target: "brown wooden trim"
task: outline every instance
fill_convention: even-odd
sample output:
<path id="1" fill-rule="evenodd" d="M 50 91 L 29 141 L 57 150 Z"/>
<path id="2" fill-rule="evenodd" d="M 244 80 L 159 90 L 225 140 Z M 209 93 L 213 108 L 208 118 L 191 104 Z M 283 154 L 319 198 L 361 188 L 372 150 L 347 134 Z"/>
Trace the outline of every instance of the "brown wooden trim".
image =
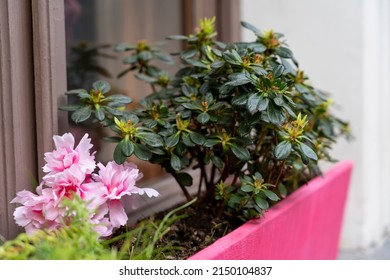
<path id="1" fill-rule="evenodd" d="M 64 0 L 32 0 L 33 41 L 34 59 L 35 96 L 36 112 L 40 112 L 36 114 L 37 134 L 38 140 L 37 144 L 38 166 L 43 166 L 43 154 L 53 149 L 52 135 L 59 133 L 59 126 L 62 133 L 67 127 L 67 114 L 58 110 L 59 105 L 65 103 L 66 81 L 66 52 L 65 35 L 64 4 Z M 39 169 L 40 177 L 42 176 L 41 169 Z"/>
<path id="2" fill-rule="evenodd" d="M 241 19 L 240 13 L 241 1 L 239 0 L 217 0 L 217 30 L 219 30 L 218 39 L 224 42 L 236 42 L 240 40 L 241 34 L 241 27 L 240 23 Z"/>
<path id="3" fill-rule="evenodd" d="M 240 8 L 241 4 L 240 0 L 183 0 L 182 5 L 183 23 L 184 35 L 192 34 L 195 28 L 198 24 L 200 18 L 216 16 L 216 26 L 218 33 L 218 40 L 226 42 L 236 41 L 240 41 Z"/>
<path id="4" fill-rule="evenodd" d="M 15 224 L 13 218 L 14 204 L 10 204 L 17 191 L 28 188 L 33 189 L 32 177 L 37 177 L 36 157 L 35 112 L 34 108 L 32 47 L 31 16 L 31 2 L 23 0 L 0 0 L 0 118 L 0 192 L 0 234 L 7 238 L 14 236 L 22 229 Z"/>

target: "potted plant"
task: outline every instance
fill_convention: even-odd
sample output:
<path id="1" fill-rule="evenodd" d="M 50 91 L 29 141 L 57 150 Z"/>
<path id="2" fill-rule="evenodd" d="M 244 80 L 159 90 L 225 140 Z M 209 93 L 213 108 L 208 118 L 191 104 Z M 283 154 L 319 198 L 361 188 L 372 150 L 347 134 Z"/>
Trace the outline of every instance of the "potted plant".
<path id="1" fill-rule="evenodd" d="M 262 32 L 249 23 L 242 22 L 243 26 L 254 32 L 256 41 L 224 43 L 215 40 L 214 18 L 201 20 L 194 34 L 187 36 L 178 35 L 167 37 L 171 40 L 182 40 L 186 47 L 178 56 L 182 67 L 172 76 L 154 64 L 155 59 L 173 64 L 172 56 L 142 41 L 137 44 L 118 44 L 116 51 L 128 54 L 123 60 L 127 67 L 119 76 L 135 71 L 137 78 L 151 85 L 151 94 L 140 103 L 141 107 L 134 109 L 126 109 L 126 105 L 132 102 L 130 97 L 111 93 L 109 84 L 104 81 L 96 81 L 90 90 L 74 89 L 66 93 L 79 98 L 80 103 L 63 106 L 63 110 L 71 111 L 71 119 L 78 124 L 92 118 L 117 134 L 107 139 L 116 143 L 113 158 L 118 166 L 123 165 L 130 156 L 159 164 L 176 180 L 181 191 L 189 201 L 194 197 L 186 190 L 194 181 L 188 170 L 195 169 L 199 171 L 199 181 L 196 206 L 212 205 L 209 215 L 239 218 L 243 221 L 251 221 L 244 227 L 258 223 L 257 217 L 267 223 L 267 219 L 284 206 L 290 210 L 289 202 L 278 202 L 281 198 L 290 197 L 299 205 L 307 204 L 297 198 L 301 189 L 323 189 L 312 185 L 321 184 L 325 181 L 336 182 L 334 176 L 338 171 L 324 175 L 325 179 L 318 178 L 304 186 L 309 181 L 320 174 L 319 161 L 333 161 L 328 152 L 338 137 L 349 133 L 348 124 L 331 113 L 332 100 L 324 93 L 311 85 L 280 33 L 269 31 Z M 341 165 L 343 181 L 347 186 L 350 166 Z M 336 223 L 339 231 L 343 209 L 342 204 L 336 207 L 339 214 Z M 344 201 L 347 188 L 341 188 L 330 193 L 341 191 L 337 195 Z M 324 210 L 316 210 L 315 214 L 324 219 Z M 320 194 L 319 200 L 330 195 Z"/>

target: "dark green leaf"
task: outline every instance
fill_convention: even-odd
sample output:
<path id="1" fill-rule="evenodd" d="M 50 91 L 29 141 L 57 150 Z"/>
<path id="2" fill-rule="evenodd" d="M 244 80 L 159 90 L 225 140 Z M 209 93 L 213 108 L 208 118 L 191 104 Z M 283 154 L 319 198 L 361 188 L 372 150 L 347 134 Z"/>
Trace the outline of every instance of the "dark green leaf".
<path id="1" fill-rule="evenodd" d="M 293 53 L 288 48 L 282 47 L 280 47 L 276 49 L 276 55 L 277 53 L 280 57 L 287 58 L 293 58 Z"/>
<path id="2" fill-rule="evenodd" d="M 92 85 L 95 90 L 100 90 L 103 94 L 109 92 L 111 88 L 108 82 L 101 80 L 94 82 L 93 85 Z"/>
<path id="3" fill-rule="evenodd" d="M 317 155 L 310 147 L 303 143 L 300 143 L 299 145 L 301 150 L 304 154 L 305 155 L 310 159 L 314 160 L 318 160 L 318 156 Z"/>
<path id="4" fill-rule="evenodd" d="M 115 136 L 112 136 L 108 137 L 104 137 L 103 139 L 108 142 L 115 143 L 117 143 L 121 141 L 123 139 L 120 137 Z"/>
<path id="5" fill-rule="evenodd" d="M 234 87 L 235 86 L 227 85 L 226 83 L 224 84 L 223 85 L 219 87 L 219 92 L 223 95 L 225 95 L 229 93 Z"/>
<path id="6" fill-rule="evenodd" d="M 125 43 L 121 43 L 117 45 L 114 50 L 119 52 L 124 51 L 134 50 L 138 47 L 135 45 L 133 45 Z"/>
<path id="7" fill-rule="evenodd" d="M 269 207 L 269 203 L 264 199 L 258 196 L 257 196 L 254 198 L 255 202 L 259 208 L 263 210 L 267 210 Z"/>
<path id="8" fill-rule="evenodd" d="M 138 55 L 139 58 L 144 61 L 148 61 L 152 59 L 153 58 L 153 54 L 149 51 L 141 51 Z"/>
<path id="9" fill-rule="evenodd" d="M 58 109 L 65 111 L 75 111 L 81 108 L 83 106 L 79 105 L 65 105 L 67 106 L 62 106 Z"/>
<path id="10" fill-rule="evenodd" d="M 248 150 L 246 148 L 233 144 L 230 148 L 234 155 L 239 159 L 244 161 L 248 161 L 250 158 L 250 154 Z"/>
<path id="11" fill-rule="evenodd" d="M 261 43 L 259 43 L 255 42 L 257 43 L 252 43 L 247 46 L 253 50 L 253 51 L 257 53 L 261 53 L 265 51 L 266 50 L 266 46 Z"/>
<path id="12" fill-rule="evenodd" d="M 204 145 L 206 139 L 205 138 L 203 135 L 196 132 L 191 132 L 190 135 L 191 140 L 196 144 L 199 145 Z"/>
<path id="13" fill-rule="evenodd" d="M 193 182 L 193 179 L 190 174 L 183 172 L 181 172 L 176 174 L 176 178 L 181 185 L 186 186 L 192 186 Z"/>
<path id="14" fill-rule="evenodd" d="M 123 115 L 123 111 L 118 110 L 110 107 L 108 106 L 104 106 L 104 109 L 111 114 L 115 116 L 119 117 Z"/>
<path id="15" fill-rule="evenodd" d="M 141 144 L 135 143 L 134 144 L 134 153 L 139 159 L 147 161 L 152 157 L 152 153 L 150 149 L 149 149 L 145 146 Z"/>
<path id="16" fill-rule="evenodd" d="M 157 134 L 150 132 L 139 132 L 138 134 L 137 132 L 137 137 L 139 137 L 143 142 L 152 147 L 159 147 L 163 146 L 163 140 L 161 136 Z"/>
<path id="17" fill-rule="evenodd" d="M 156 58 L 169 64 L 173 63 L 172 57 L 167 53 L 159 51 L 155 53 Z"/>
<path id="18" fill-rule="evenodd" d="M 253 66 L 252 69 L 257 75 L 263 76 L 268 74 L 268 73 L 264 68 L 257 66 Z"/>
<path id="19" fill-rule="evenodd" d="M 182 103 L 184 104 L 180 104 L 185 108 L 191 110 L 201 110 L 202 108 L 201 106 L 197 106 L 197 104 L 191 103 Z"/>
<path id="20" fill-rule="evenodd" d="M 216 69 L 221 68 L 223 65 L 224 67 L 225 61 L 215 61 L 211 64 L 211 68 Z"/>
<path id="21" fill-rule="evenodd" d="M 123 95 L 110 95 L 107 99 L 113 102 L 123 104 L 128 104 L 132 102 L 132 99 L 130 97 Z"/>
<path id="22" fill-rule="evenodd" d="M 166 138 L 165 139 L 165 143 L 167 147 L 172 147 L 176 146 L 180 139 L 180 134 L 181 133 L 177 132 L 176 133 Z"/>
<path id="23" fill-rule="evenodd" d="M 202 123 L 203 124 L 207 123 L 210 119 L 210 117 L 208 113 L 204 112 L 200 114 L 197 117 L 198 122 Z"/>
<path id="24" fill-rule="evenodd" d="M 172 35 L 166 38 L 169 40 L 187 40 L 188 38 L 187 36 L 181 35 Z"/>
<path id="25" fill-rule="evenodd" d="M 284 111 L 280 109 L 275 107 L 276 106 L 272 106 L 271 107 L 272 103 L 268 106 L 267 110 L 268 116 L 270 121 L 275 124 L 278 125 L 280 125 L 284 123 L 285 119 L 285 115 Z"/>
<path id="26" fill-rule="evenodd" d="M 125 138 L 120 142 L 121 144 L 121 150 L 124 155 L 128 157 L 132 155 L 134 150 L 134 147 L 132 143 L 129 139 Z"/>
<path id="27" fill-rule="evenodd" d="M 292 150 L 292 146 L 290 142 L 286 141 L 282 141 L 275 147 L 275 151 L 274 152 L 276 159 L 281 160 L 286 159 L 290 154 Z"/>
<path id="28" fill-rule="evenodd" d="M 278 187 L 278 190 L 281 196 L 283 197 L 287 196 L 287 190 L 285 186 L 281 183 L 280 183 Z"/>
<path id="29" fill-rule="evenodd" d="M 273 100 L 275 104 L 279 106 L 283 106 L 285 103 L 283 99 L 284 98 L 277 96 L 279 97 L 274 98 Z"/>
<path id="30" fill-rule="evenodd" d="M 278 196 L 273 192 L 269 190 L 263 189 L 262 191 L 269 199 L 273 201 L 277 201 L 280 200 Z"/>
<path id="31" fill-rule="evenodd" d="M 269 99 L 262 96 L 261 96 L 259 100 L 258 107 L 257 109 L 261 112 L 262 111 L 266 110 L 268 106 L 269 102 Z"/>
<path id="32" fill-rule="evenodd" d="M 247 104 L 248 95 L 246 94 L 242 94 L 234 96 L 232 100 L 232 104 L 236 106 L 245 106 L 243 105 Z"/>
<path id="33" fill-rule="evenodd" d="M 243 21 L 241 21 L 241 25 L 245 28 L 250 30 L 257 36 L 261 35 L 261 31 L 258 28 L 251 24 L 247 22 Z"/>
<path id="34" fill-rule="evenodd" d="M 115 149 L 114 152 L 114 159 L 117 164 L 122 164 L 126 161 L 127 157 L 123 154 L 122 149 L 122 142 L 121 142 L 117 144 Z"/>
<path id="35" fill-rule="evenodd" d="M 249 185 L 242 185 L 240 189 L 245 192 L 252 192 L 254 190 L 253 186 Z"/>
<path id="36" fill-rule="evenodd" d="M 104 110 L 100 107 L 97 109 L 95 109 L 95 115 L 97 119 L 97 120 L 102 121 L 105 119 L 105 115 Z"/>
<path id="37" fill-rule="evenodd" d="M 90 107 L 88 105 L 87 107 L 83 107 L 79 109 L 72 113 L 71 117 L 72 119 L 75 123 L 79 123 L 84 121 L 87 120 L 90 116 L 92 111 Z"/>
<path id="38" fill-rule="evenodd" d="M 223 102 L 218 102 L 209 107 L 210 112 L 211 111 L 214 111 L 219 109 L 223 107 L 224 105 L 225 107 L 225 103 Z"/>
<path id="39" fill-rule="evenodd" d="M 171 156 L 170 162 L 171 166 L 174 170 L 179 171 L 181 168 L 181 163 L 180 159 L 177 155 L 173 154 Z"/>
<path id="40" fill-rule="evenodd" d="M 181 53 L 180 57 L 184 60 L 187 60 L 194 57 L 197 53 L 198 52 L 197 49 L 189 49 Z"/>
<path id="41" fill-rule="evenodd" d="M 295 118 L 297 117 L 295 113 L 288 105 L 284 104 L 283 107 L 289 115 Z"/>
<path id="42" fill-rule="evenodd" d="M 224 164 L 221 158 L 217 156 L 213 155 L 215 156 L 211 156 L 211 160 L 212 162 L 217 168 L 222 169 L 224 166 Z"/>
<path id="43" fill-rule="evenodd" d="M 258 105 L 260 101 L 260 96 L 258 94 L 254 93 L 249 96 L 247 103 L 247 107 L 248 111 L 252 114 L 255 113 L 255 112 L 258 107 Z"/>
<path id="44" fill-rule="evenodd" d="M 240 56 L 237 52 L 238 51 L 233 50 L 231 51 L 226 51 L 222 53 L 222 55 L 226 62 L 227 62 L 234 65 L 240 65 L 242 64 L 242 60 Z"/>
<path id="45" fill-rule="evenodd" d="M 203 145 L 206 147 L 210 147 L 209 148 L 214 146 L 215 145 L 219 143 L 219 140 L 215 139 L 207 139 L 204 143 Z"/>
<path id="46" fill-rule="evenodd" d="M 193 66 L 205 69 L 209 69 L 209 66 L 199 61 L 191 59 L 188 59 L 185 61 Z"/>
<path id="47" fill-rule="evenodd" d="M 79 95 L 79 97 L 81 93 L 84 97 L 84 95 L 88 95 L 89 97 L 88 91 L 84 89 L 76 89 L 68 91 L 64 94 L 69 95 Z"/>
<path id="48" fill-rule="evenodd" d="M 136 55 L 132 55 L 130 56 L 129 56 L 123 59 L 122 62 L 125 64 L 132 64 L 136 62 L 137 62 L 138 58 L 138 56 Z"/>
<path id="49" fill-rule="evenodd" d="M 135 75 L 135 76 L 137 79 L 145 81 L 149 83 L 153 83 L 157 81 L 157 79 L 153 77 L 143 74 L 138 73 L 136 74 Z"/>
<path id="50" fill-rule="evenodd" d="M 274 68 L 272 72 L 273 72 L 273 74 L 274 78 L 278 78 L 279 77 L 283 74 L 284 68 L 284 66 L 282 65 L 278 65 L 278 66 Z"/>
<path id="51" fill-rule="evenodd" d="M 189 134 L 187 133 L 186 133 L 182 135 L 182 140 L 185 145 L 189 147 L 194 147 L 196 145 L 191 139 Z"/>

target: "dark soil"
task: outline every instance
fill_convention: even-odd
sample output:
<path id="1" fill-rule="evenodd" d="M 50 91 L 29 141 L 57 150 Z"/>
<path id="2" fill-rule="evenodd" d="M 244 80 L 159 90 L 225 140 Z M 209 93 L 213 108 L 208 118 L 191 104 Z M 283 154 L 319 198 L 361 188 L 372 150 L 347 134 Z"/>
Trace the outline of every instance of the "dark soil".
<path id="1" fill-rule="evenodd" d="M 212 204 L 203 203 L 200 205 L 196 205 L 188 207 L 177 214 L 187 214 L 189 217 L 177 220 L 170 228 L 170 230 L 160 243 L 161 244 L 172 244 L 172 247 L 178 246 L 179 250 L 174 250 L 167 255 L 166 256 L 167 259 L 185 259 L 211 244 L 215 241 L 233 230 L 242 224 L 242 221 L 231 216 L 224 214 L 217 215 Z"/>

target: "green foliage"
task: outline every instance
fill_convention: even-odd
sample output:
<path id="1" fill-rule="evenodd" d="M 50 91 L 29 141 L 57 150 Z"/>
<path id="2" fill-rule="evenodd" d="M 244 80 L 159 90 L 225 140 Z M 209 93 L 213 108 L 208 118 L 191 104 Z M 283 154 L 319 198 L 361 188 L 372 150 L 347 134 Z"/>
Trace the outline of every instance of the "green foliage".
<path id="1" fill-rule="evenodd" d="M 129 66 L 119 76 L 136 70 L 136 77 L 151 85 L 153 93 L 141 102 L 142 108 L 127 111 L 121 107 L 128 103 L 126 97 L 113 99 L 109 94 L 109 86 L 103 81 L 96 82 L 90 92 L 81 89 L 68 92 L 77 95 L 81 101 L 79 107 L 66 107 L 72 114 L 72 119 L 77 122 L 93 117 L 118 134 L 111 139 L 118 142 L 114 155 L 115 162 L 122 163 L 131 155 L 159 164 L 176 179 L 187 198 L 191 199 L 185 187 L 192 182 L 187 173 L 182 172 L 188 168 L 200 169 L 200 178 L 207 191 L 198 193 L 207 200 L 214 199 L 216 207 L 228 207 L 224 209 L 245 219 L 258 216 L 279 198 L 283 197 L 305 181 L 321 173 L 317 163 L 321 160 L 332 161 L 329 150 L 338 137 L 349 133 L 348 124 L 331 113 L 332 102 L 324 93 L 312 86 L 283 39 L 283 35 L 272 31 L 262 32 L 251 24 L 243 22 L 243 26 L 253 31 L 256 39 L 252 42 L 224 43 L 215 41 L 214 18 L 201 20 L 199 28 L 190 36 L 176 35 L 167 39 L 185 41 L 186 48 L 179 54 L 183 67 L 171 76 L 152 63 L 156 59 L 171 63 L 170 55 L 142 41 L 134 45 L 121 44 L 115 50 L 127 53 L 124 63 Z"/>
<path id="2" fill-rule="evenodd" d="M 166 255 L 173 254 L 175 250 L 181 249 L 168 243 L 157 246 L 157 244 L 169 231 L 172 224 L 179 219 L 185 218 L 185 215 L 176 216 L 176 213 L 192 204 L 194 200 L 187 203 L 171 211 L 162 218 L 164 219 L 156 221 L 152 217 L 139 222 L 134 229 L 128 230 L 122 234 L 113 236 L 107 239 L 100 239 L 98 234 L 94 231 L 93 226 L 89 221 L 89 213 L 86 208 L 84 202 L 80 198 L 76 197 L 71 200 L 65 200 L 61 203 L 67 210 L 68 215 L 66 216 L 63 227 L 59 229 L 53 230 L 46 229 L 37 231 L 30 235 L 23 233 L 18 235 L 15 239 L 5 242 L 0 248 L 0 260 L 117 260 L 140 259 L 164 259 Z"/>

